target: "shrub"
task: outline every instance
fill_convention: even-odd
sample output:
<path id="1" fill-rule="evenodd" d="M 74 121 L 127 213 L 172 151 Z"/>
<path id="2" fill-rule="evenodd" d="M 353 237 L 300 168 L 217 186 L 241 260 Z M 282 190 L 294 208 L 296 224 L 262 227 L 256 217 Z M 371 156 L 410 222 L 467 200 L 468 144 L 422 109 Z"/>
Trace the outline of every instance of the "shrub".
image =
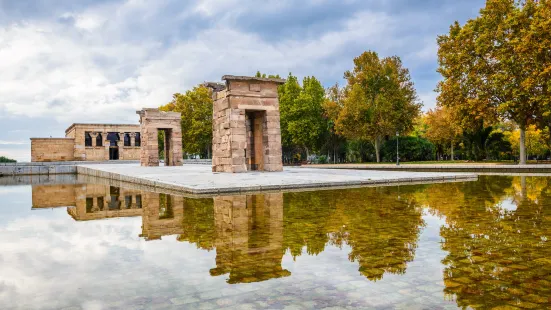
<path id="1" fill-rule="evenodd" d="M 409 136 L 405 137 L 399 137 L 399 155 L 401 161 L 422 161 L 433 160 L 435 150 L 435 146 L 427 140 L 422 138 Z M 393 137 L 384 143 L 381 150 L 381 154 L 383 161 L 391 162 L 396 161 L 396 137 Z"/>

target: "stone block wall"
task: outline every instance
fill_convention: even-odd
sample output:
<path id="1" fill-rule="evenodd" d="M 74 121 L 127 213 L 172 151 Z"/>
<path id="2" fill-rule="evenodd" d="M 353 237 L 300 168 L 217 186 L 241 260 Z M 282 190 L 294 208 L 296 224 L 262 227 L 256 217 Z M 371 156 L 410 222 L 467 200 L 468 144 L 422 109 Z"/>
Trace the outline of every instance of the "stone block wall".
<path id="1" fill-rule="evenodd" d="M 74 161 L 74 150 L 75 140 L 71 138 L 31 138 L 31 162 L 69 161 Z"/>
<path id="2" fill-rule="evenodd" d="M 165 166 L 180 166 L 183 164 L 182 141 L 181 114 L 177 112 L 164 112 L 157 109 L 143 109 L 137 112 L 140 116 L 141 140 L 142 146 L 140 152 L 140 160 L 141 166 L 159 166 L 158 138 L 158 131 L 163 130 L 165 131 Z M 168 154 L 169 161 L 166 160 Z"/>
<path id="3" fill-rule="evenodd" d="M 109 152 L 110 142 L 107 138 L 108 133 L 116 133 L 119 137 L 118 145 L 119 160 L 139 160 L 140 156 L 140 146 L 135 146 L 135 133 L 140 132 L 140 125 L 122 124 L 74 124 L 66 130 L 66 137 L 70 137 L 75 139 L 74 152 L 74 156 L 75 160 L 84 161 L 102 161 L 109 160 Z M 92 146 L 85 146 L 85 135 L 88 131 L 92 137 Z M 124 134 L 129 134 L 131 138 L 131 146 L 124 146 Z M 102 142 L 101 146 L 96 144 L 96 137 L 100 136 Z"/>
<path id="4" fill-rule="evenodd" d="M 283 171 L 279 105 L 277 87 L 285 81 L 281 79 L 272 79 L 248 77 L 225 76 L 221 79 L 226 80 L 226 89 L 213 93 L 213 172 L 243 172 L 251 170 L 254 166 L 263 171 Z M 254 141 L 254 153 L 259 162 L 252 162 L 249 155 L 253 152 L 251 141 Z M 248 114 L 254 118 L 253 124 L 247 127 Z M 260 132 L 259 127 L 261 127 L 261 137 L 253 137 Z M 257 129 L 252 134 L 252 127 Z"/>

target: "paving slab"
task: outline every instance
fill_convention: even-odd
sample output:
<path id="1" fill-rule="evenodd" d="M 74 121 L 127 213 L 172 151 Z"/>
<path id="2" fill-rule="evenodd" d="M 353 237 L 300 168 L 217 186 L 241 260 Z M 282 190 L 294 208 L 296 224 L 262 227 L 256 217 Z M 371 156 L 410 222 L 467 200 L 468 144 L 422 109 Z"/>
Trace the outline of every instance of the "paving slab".
<path id="1" fill-rule="evenodd" d="M 302 168 L 287 167 L 281 172 L 261 172 L 255 171 L 244 173 L 216 173 L 211 171 L 211 167 L 206 165 L 191 165 L 164 167 L 142 167 L 138 165 L 130 164 L 119 165 L 113 164 L 105 165 L 95 164 L 93 165 L 77 165 L 77 171 L 78 175 L 86 175 L 120 181 L 196 194 L 212 194 L 283 190 L 307 188 L 327 188 L 353 186 L 365 186 L 381 184 L 432 182 L 437 181 L 476 180 L 478 176 L 468 173 L 432 172 L 386 171 Z"/>

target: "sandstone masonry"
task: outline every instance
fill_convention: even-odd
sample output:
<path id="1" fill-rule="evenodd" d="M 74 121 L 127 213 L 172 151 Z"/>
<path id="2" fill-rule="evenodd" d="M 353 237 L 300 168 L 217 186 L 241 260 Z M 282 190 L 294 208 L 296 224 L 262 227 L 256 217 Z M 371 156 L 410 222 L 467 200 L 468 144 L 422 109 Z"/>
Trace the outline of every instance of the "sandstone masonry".
<path id="1" fill-rule="evenodd" d="M 95 161 L 118 160 L 136 160 L 139 158 L 140 140 L 139 125 L 113 124 L 82 124 L 73 124 L 65 131 L 65 138 L 31 138 L 31 162 L 77 161 Z"/>
<path id="2" fill-rule="evenodd" d="M 244 172 L 252 170 L 269 171 L 283 171 L 279 105 L 277 87 L 286 81 L 282 79 L 264 78 L 225 75 L 221 79 L 226 81 L 225 90 L 209 85 L 213 90 L 213 155 L 212 172 Z"/>
<path id="3" fill-rule="evenodd" d="M 164 131 L 165 135 L 164 146 L 165 162 L 165 166 L 180 166 L 183 164 L 182 143 L 181 114 L 177 112 L 166 112 L 151 108 L 145 108 L 135 113 L 140 114 L 140 124 L 142 141 L 142 145 L 140 155 L 140 162 L 141 166 L 159 166 L 158 135 L 158 131 Z"/>

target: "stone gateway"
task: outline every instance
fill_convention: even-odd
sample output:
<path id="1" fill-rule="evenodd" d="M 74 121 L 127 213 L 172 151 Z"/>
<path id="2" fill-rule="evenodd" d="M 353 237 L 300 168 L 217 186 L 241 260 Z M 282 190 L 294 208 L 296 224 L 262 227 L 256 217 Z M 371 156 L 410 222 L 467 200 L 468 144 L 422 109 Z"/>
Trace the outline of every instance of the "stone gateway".
<path id="1" fill-rule="evenodd" d="M 243 172 L 256 170 L 261 171 L 283 171 L 282 158 L 280 121 L 278 94 L 278 85 L 285 83 L 284 79 L 224 75 L 221 79 L 226 81 L 225 87 L 213 87 L 211 82 L 206 85 L 213 90 L 213 157 L 212 172 Z"/>
<path id="2" fill-rule="evenodd" d="M 164 166 L 180 166 L 183 164 L 182 143 L 181 114 L 178 112 L 166 112 L 153 108 L 145 108 L 135 113 L 140 114 L 140 125 L 142 141 L 142 145 L 140 153 L 140 162 L 141 166 L 159 166 L 158 134 L 159 130 L 164 132 L 164 155 L 165 159 Z"/>

